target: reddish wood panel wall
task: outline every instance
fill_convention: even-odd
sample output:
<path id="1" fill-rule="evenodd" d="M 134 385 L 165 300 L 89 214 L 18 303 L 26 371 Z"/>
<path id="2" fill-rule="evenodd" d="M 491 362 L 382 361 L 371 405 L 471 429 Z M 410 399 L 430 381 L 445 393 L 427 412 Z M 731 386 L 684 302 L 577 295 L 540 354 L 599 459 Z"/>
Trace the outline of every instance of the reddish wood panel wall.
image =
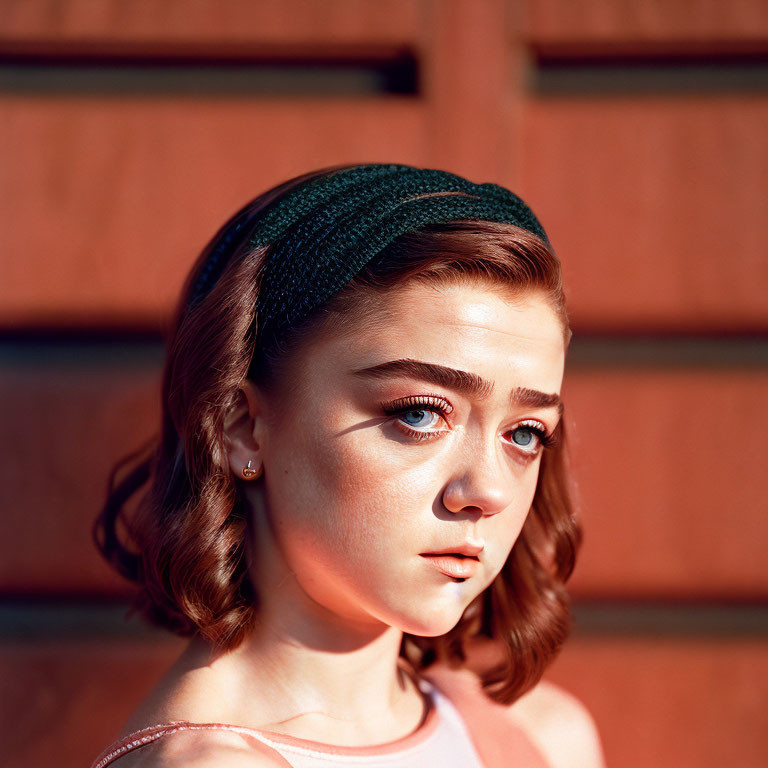
<path id="1" fill-rule="evenodd" d="M 189 264 L 222 220 L 247 199 L 288 176 L 342 162 L 395 161 L 442 168 L 510 186 L 532 204 L 563 260 L 575 338 L 565 392 L 586 542 L 572 583 L 577 605 L 611 601 L 614 619 L 576 637 L 549 674 L 582 697 L 596 716 L 610 765 L 759 766 L 768 756 L 757 718 L 765 709 L 767 571 L 762 552 L 768 526 L 763 482 L 768 405 L 768 276 L 765 180 L 768 176 L 768 10 L 763 0 L 649 0 L 386 0 L 154 1 L 6 0 L 0 30 L 0 141 L 7 150 L 0 168 L 0 388 L 4 537 L 0 538 L 0 619 L 16 615 L 6 607 L 56 597 L 67 617 L 82 600 L 121 601 L 127 589 L 96 556 L 89 529 L 113 461 L 151 435 L 158 415 L 159 335 Z M 117 731 L 128 712 L 178 649 L 178 644 L 88 629 L 63 641 L 48 627 L 24 645 L 7 618 L 0 647 L 5 712 L 3 742 L 11 765 L 82 765 Z M 275 65 L 326 68 L 325 83 L 283 93 L 207 87 L 153 92 L 147 73 L 206 66 L 224 80 L 232 63 L 263 73 Z M 717 601 L 722 618 L 682 637 L 623 628 L 620 607 L 673 600 L 681 612 Z M 416 68 L 415 92 L 379 92 L 366 69 L 406 61 Z M 754 604 L 751 636 L 729 626 L 728 608 Z M 685 66 L 698 78 L 693 87 L 669 85 Z M 364 85 L 340 94 L 338 71 Z M 133 85 L 119 90 L 120 73 L 130 70 Z M 45 80 L 52 69 L 64 74 L 63 84 Z M 725 338 L 736 350 L 718 359 Z"/>
<path id="2" fill-rule="evenodd" d="M 653 0 L 637 3 L 632 0 L 580 0 L 576 3 L 565 0 L 529 0 L 525 3 L 529 39 L 535 44 L 560 43 L 595 46 L 605 42 L 615 47 L 630 45 L 639 42 L 648 43 L 671 42 L 676 51 L 684 53 L 693 46 L 700 44 L 710 51 L 728 43 L 753 42 L 761 46 L 765 45 L 768 25 L 768 8 L 759 0 L 734 0 L 728 3 L 712 3 L 705 0 L 676 0 L 672 2 Z"/>
<path id="3" fill-rule="evenodd" d="M 764 765 L 768 754 L 762 727 L 765 699 L 765 680 L 768 673 L 768 648 L 762 639 L 699 639 L 688 637 L 645 637 L 634 638 L 587 638 L 573 643 L 554 664 L 547 678 L 576 693 L 591 710 L 600 724 L 608 765 L 630 768 L 645 768 L 653 765 L 691 768 L 731 764 L 753 768 Z"/>
<path id="4" fill-rule="evenodd" d="M 8 0 L 4 4 L 3 37 L 14 43 L 70 42 L 79 46 L 86 42 L 102 44 L 119 42 L 138 43 L 156 42 L 164 46 L 181 40 L 196 45 L 207 41 L 222 46 L 233 43 L 292 45 L 349 43 L 402 42 L 413 41 L 423 34 L 424 3 L 414 3 L 407 0 L 382 0 L 376 3 L 361 3 L 356 0 L 334 0 L 318 5 L 306 0 L 263 0 L 257 4 L 246 0 L 228 0 L 224 4 L 211 0 L 168 0 L 160 6 L 152 0 L 138 0 L 127 6 L 120 0 L 105 0 L 96 4 L 86 0 Z"/>
<path id="5" fill-rule="evenodd" d="M 768 92 L 760 95 L 690 95 L 674 100 L 668 95 L 549 97 L 534 102 L 525 112 L 523 182 L 525 195 L 535 202 L 556 246 L 564 250 L 574 323 L 585 330 L 622 330 L 710 332 L 766 330 L 768 323 L 768 260 L 765 253 L 765 180 L 768 176 Z"/>

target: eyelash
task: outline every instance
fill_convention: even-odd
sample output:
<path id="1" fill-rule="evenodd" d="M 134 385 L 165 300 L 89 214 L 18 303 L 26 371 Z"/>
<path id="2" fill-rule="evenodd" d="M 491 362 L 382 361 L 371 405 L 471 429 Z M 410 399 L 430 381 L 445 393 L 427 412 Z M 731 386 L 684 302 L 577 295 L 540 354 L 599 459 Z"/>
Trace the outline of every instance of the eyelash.
<path id="1" fill-rule="evenodd" d="M 388 403 L 382 403 L 381 407 L 386 414 L 392 416 L 401 416 L 407 413 L 420 410 L 436 413 L 445 421 L 447 416 L 453 411 L 453 407 L 442 397 L 430 395 L 411 396 Z M 436 439 L 444 429 L 438 432 L 430 431 L 418 431 L 410 428 L 402 422 L 398 422 L 398 427 L 408 436 L 418 441 Z"/>
<path id="2" fill-rule="evenodd" d="M 403 414 L 419 410 L 437 413 L 446 421 L 446 416 L 453 412 L 453 407 L 442 397 L 430 395 L 411 396 L 388 403 L 381 403 L 382 410 L 389 416 L 402 416 Z M 534 451 L 527 451 L 519 445 L 518 448 L 525 456 L 534 457 L 554 443 L 555 437 L 547 432 L 538 421 L 530 420 L 525 420 L 517 424 L 513 432 L 519 429 L 527 429 L 536 436 L 538 448 Z M 437 439 L 444 430 L 436 431 L 419 431 L 411 429 L 401 421 L 397 421 L 398 428 L 408 436 L 418 441 Z"/>

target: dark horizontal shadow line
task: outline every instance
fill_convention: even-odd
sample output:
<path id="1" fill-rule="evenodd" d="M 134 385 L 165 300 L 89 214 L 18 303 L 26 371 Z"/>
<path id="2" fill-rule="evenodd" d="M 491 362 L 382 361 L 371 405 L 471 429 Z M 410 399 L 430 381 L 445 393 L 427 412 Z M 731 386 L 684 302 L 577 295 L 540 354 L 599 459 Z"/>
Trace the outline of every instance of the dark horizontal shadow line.
<path id="1" fill-rule="evenodd" d="M 568 368 L 589 369 L 600 368 L 687 369 L 768 369 L 768 335 L 732 336 L 613 336 L 577 334 L 572 340 L 568 353 Z M 34 367 L 41 369 L 64 366 L 75 369 L 86 366 L 161 366 L 164 354 L 164 344 L 160 333 L 143 330 L 104 331 L 67 329 L 36 329 L 0 332 L 0 368 Z"/>
<path id="2" fill-rule="evenodd" d="M 575 601 L 573 610 L 574 616 L 574 635 L 647 635 L 663 637 L 682 636 L 711 637 L 764 637 L 768 635 L 768 602 L 742 603 L 671 601 L 585 601 Z"/>
<path id="3" fill-rule="evenodd" d="M 140 333 L 135 336 L 121 335 L 113 338 L 87 333 L 80 338 L 68 333 L 60 337 L 43 338 L 37 335 L 21 339 L 17 337 L 12 340 L 0 337 L 0 370 L 35 369 L 43 370 L 52 368 L 74 370 L 86 368 L 148 368 L 160 370 L 165 356 L 165 345 L 158 335 Z"/>
<path id="4" fill-rule="evenodd" d="M 30 601 L 16 600 L 0 602 L 0 642 L 19 641 L 42 641 L 56 639 L 82 639 L 91 638 L 106 639 L 155 640 L 160 641 L 174 637 L 171 633 L 151 625 L 135 614 L 128 616 L 129 604 L 122 602 L 71 600 L 41 600 L 35 599 Z"/>
<path id="5" fill-rule="evenodd" d="M 35 64 L 155 64 L 159 65 L 188 64 L 344 64 L 384 62 L 416 58 L 415 49 L 406 36 L 401 40 L 378 41 L 361 39 L 357 41 L 334 42 L 322 41 L 250 40 L 147 40 L 87 39 L 67 40 L 48 38 L 17 40 L 8 38 L 0 39 L 0 63 Z"/>
<path id="6" fill-rule="evenodd" d="M 328 59 L 287 61 L 263 60 L 241 60 L 155 59 L 115 58 L 98 61 L 70 59 L 56 60 L 7 60 L 0 63 L 0 95 L 57 95 L 115 97 L 128 96 L 198 96 L 215 97 L 281 95 L 415 95 L 418 91 L 418 71 L 416 59 L 408 54 L 386 60 L 348 60 Z"/>
<path id="7" fill-rule="evenodd" d="M 657 636 L 734 637 L 765 637 L 768 633 L 768 603 L 745 604 L 735 603 L 711 604 L 681 601 L 676 603 L 576 601 L 573 607 L 574 619 L 574 636 Z M 0 602 L 0 642 L 39 641 L 89 639 L 118 639 L 161 641 L 175 637 L 164 630 L 152 627 L 135 614 L 126 619 L 129 604 L 121 602 L 72 600 L 7 600 Z"/>
<path id="8" fill-rule="evenodd" d="M 717 369 L 740 368 L 768 368 L 768 335 L 729 336 L 610 336 L 575 334 L 568 352 L 568 365 L 572 367 L 595 368 L 599 367 L 668 369 L 695 368 Z"/>
<path id="9" fill-rule="evenodd" d="M 535 96 L 602 95 L 716 93 L 768 91 L 768 51 L 747 55 L 612 55 L 553 55 L 534 53 L 528 75 L 528 89 Z"/>

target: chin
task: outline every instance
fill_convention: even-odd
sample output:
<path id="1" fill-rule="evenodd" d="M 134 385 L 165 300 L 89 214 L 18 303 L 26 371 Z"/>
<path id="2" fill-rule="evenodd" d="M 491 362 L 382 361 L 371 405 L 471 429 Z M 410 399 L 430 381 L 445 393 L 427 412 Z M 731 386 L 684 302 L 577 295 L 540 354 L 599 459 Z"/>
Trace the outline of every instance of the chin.
<path id="1" fill-rule="evenodd" d="M 397 627 L 407 634 L 423 637 L 436 637 L 446 634 L 456 626 L 464 612 L 464 607 L 453 607 L 449 609 L 442 605 L 435 605 L 429 607 L 425 606 L 423 611 L 417 616 L 402 617 Z"/>

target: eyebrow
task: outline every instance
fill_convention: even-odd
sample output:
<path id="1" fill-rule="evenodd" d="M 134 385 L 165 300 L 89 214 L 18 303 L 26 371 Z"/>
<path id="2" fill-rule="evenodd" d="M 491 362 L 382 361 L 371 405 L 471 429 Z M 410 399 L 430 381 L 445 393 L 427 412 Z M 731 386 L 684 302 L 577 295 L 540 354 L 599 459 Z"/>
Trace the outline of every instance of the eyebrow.
<path id="1" fill-rule="evenodd" d="M 484 399 L 492 393 L 494 384 L 473 373 L 408 358 L 385 362 L 371 367 L 351 370 L 353 375 L 363 378 L 384 379 L 405 376 L 421 379 L 453 390 L 476 399 Z M 551 394 L 524 387 L 517 387 L 510 394 L 510 403 L 517 406 L 541 408 L 556 408 L 562 414 L 563 407 L 562 400 L 558 394 Z"/>
<path id="2" fill-rule="evenodd" d="M 537 408 L 556 408 L 561 415 L 563 411 L 563 403 L 559 394 L 549 394 L 537 390 L 521 387 L 519 387 L 512 391 L 510 399 L 512 404 L 524 407 Z"/>

